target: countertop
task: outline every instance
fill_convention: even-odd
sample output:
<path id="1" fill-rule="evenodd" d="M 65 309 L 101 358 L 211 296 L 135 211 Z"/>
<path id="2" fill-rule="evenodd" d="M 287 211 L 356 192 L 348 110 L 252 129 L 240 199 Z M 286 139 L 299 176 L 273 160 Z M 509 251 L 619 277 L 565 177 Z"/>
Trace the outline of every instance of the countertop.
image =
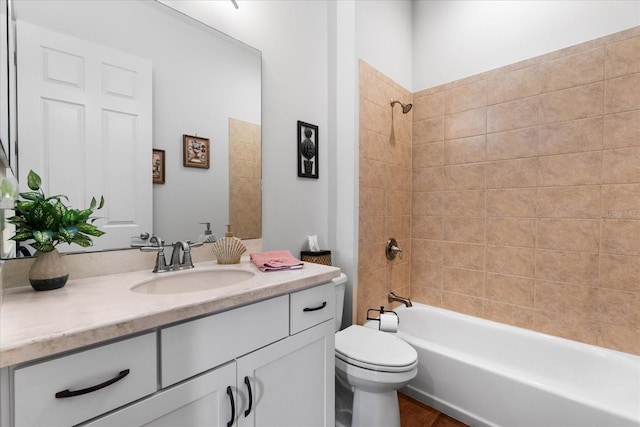
<path id="1" fill-rule="evenodd" d="M 249 262 L 248 257 L 243 257 L 242 263 L 233 265 L 218 265 L 213 261 L 195 264 L 195 269 L 178 272 L 154 273 L 149 270 L 109 275 L 68 281 L 64 288 L 36 293 L 31 287 L 21 287 L 4 290 L 0 318 L 0 368 L 30 361 L 195 317 L 221 311 L 328 282 L 340 274 L 340 268 L 305 262 L 303 269 L 272 272 L 261 272 Z M 175 275 L 211 268 L 222 269 L 242 269 L 256 273 L 253 278 L 237 284 L 210 290 L 162 295 L 139 294 L 130 290 L 135 285 L 160 276 Z"/>

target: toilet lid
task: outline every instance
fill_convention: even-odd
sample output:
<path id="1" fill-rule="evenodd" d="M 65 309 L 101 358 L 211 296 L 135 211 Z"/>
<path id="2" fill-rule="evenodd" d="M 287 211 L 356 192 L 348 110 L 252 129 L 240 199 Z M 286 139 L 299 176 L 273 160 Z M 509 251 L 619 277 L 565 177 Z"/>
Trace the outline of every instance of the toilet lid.
<path id="1" fill-rule="evenodd" d="M 354 364 L 371 369 L 394 371 L 411 369 L 417 363 L 417 353 L 414 348 L 401 339 L 387 333 L 358 325 L 353 325 L 335 334 L 335 341 L 336 356 L 348 363 Z"/>

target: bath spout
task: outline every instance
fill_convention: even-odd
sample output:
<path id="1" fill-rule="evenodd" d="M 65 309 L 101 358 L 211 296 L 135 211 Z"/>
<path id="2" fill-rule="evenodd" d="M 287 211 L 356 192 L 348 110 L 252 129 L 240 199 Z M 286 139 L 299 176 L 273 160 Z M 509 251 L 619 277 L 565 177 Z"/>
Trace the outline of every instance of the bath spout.
<path id="1" fill-rule="evenodd" d="M 412 307 L 412 303 L 410 299 L 398 296 L 397 296 L 392 292 L 391 291 L 388 295 L 388 302 L 399 302 L 403 303 L 406 307 Z"/>

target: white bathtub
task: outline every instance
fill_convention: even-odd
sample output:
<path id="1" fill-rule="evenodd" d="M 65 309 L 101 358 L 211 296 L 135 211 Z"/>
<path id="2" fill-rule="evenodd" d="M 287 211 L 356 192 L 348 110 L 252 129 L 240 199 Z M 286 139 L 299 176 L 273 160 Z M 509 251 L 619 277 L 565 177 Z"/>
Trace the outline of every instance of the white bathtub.
<path id="1" fill-rule="evenodd" d="M 401 307 L 396 310 L 400 318 L 398 335 L 417 350 L 419 362 L 418 375 L 402 392 L 472 426 L 535 427 L 599 427 L 640 426 L 640 357 L 568 340 L 420 304 L 415 303 L 412 308 Z"/>

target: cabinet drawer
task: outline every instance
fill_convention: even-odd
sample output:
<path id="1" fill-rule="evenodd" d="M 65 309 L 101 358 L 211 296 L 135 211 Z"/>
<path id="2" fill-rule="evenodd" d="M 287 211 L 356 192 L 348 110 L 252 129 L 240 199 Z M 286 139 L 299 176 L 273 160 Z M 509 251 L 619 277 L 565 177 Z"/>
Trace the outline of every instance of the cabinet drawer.
<path id="1" fill-rule="evenodd" d="M 308 289 L 291 294 L 290 311 L 290 328 L 291 334 L 294 334 L 335 317 L 335 286 L 332 282 L 327 284 Z"/>
<path id="2" fill-rule="evenodd" d="M 46 426 L 73 425 L 106 412 L 155 392 L 157 388 L 156 337 L 155 332 L 105 345 L 36 364 L 17 368 L 14 372 L 15 402 L 15 426 Z M 77 392 L 81 394 L 68 397 L 55 397 L 63 391 Z M 120 379 L 95 391 L 88 391 L 95 386 L 102 385 L 119 378 Z"/>
<path id="3" fill-rule="evenodd" d="M 163 388 L 222 364 L 244 354 L 288 336 L 289 330 L 289 295 L 278 297 L 166 328 L 161 330 L 161 383 Z"/>

